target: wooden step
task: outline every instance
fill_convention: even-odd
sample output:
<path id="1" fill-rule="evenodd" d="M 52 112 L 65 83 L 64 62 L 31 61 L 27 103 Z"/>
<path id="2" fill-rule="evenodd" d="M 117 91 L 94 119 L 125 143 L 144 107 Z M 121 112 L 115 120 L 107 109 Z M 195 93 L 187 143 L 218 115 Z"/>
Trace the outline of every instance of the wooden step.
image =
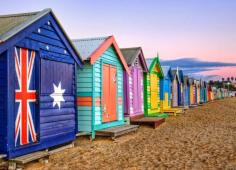
<path id="1" fill-rule="evenodd" d="M 6 157 L 6 155 L 4 154 L 0 154 L 0 159 L 2 159 Z"/>
<path id="2" fill-rule="evenodd" d="M 46 157 L 50 156 L 48 155 L 50 154 L 46 151 L 40 151 L 36 152 L 29 154 L 18 157 L 10 160 L 10 161 L 20 164 L 25 164 L 36 160 Z"/>
<path id="3" fill-rule="evenodd" d="M 154 129 L 161 125 L 161 124 L 165 122 L 165 118 L 151 117 L 143 117 L 141 118 L 131 119 L 131 124 L 140 125 L 149 125 L 153 127 Z"/>
<path id="4" fill-rule="evenodd" d="M 199 105 L 194 104 L 189 106 L 190 108 L 194 108 L 198 106 Z"/>
<path id="5" fill-rule="evenodd" d="M 23 169 L 25 164 L 29 163 L 33 161 L 39 160 L 43 160 L 44 158 L 44 161 L 48 162 L 49 156 L 56 153 L 60 152 L 66 149 L 74 147 L 74 142 L 64 145 L 57 146 L 50 148 L 46 150 L 36 152 L 25 155 L 19 157 L 13 158 L 15 159 L 10 159 L 8 165 L 8 169 L 14 170 L 17 169 Z"/>
<path id="6" fill-rule="evenodd" d="M 164 113 L 167 113 L 171 115 L 178 116 L 176 115 L 180 114 L 184 113 L 184 110 L 180 108 L 171 108 L 169 109 L 164 109 Z"/>
<path id="7" fill-rule="evenodd" d="M 139 126 L 137 125 L 123 125 L 121 126 L 117 126 L 109 128 L 98 130 L 96 131 L 96 135 L 99 136 L 111 137 L 112 139 L 116 139 L 115 138 L 131 132 L 136 132 L 136 130 L 137 130 Z"/>

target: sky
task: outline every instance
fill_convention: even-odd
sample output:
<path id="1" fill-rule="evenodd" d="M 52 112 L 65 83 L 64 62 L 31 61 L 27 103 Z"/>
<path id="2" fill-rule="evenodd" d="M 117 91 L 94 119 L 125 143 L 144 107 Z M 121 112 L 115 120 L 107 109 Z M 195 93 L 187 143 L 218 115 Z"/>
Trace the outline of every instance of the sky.
<path id="1" fill-rule="evenodd" d="M 162 60 L 174 60 L 180 58 L 197 58 L 195 59 L 211 62 L 212 61 L 231 63 L 236 63 L 236 21 L 236 0 L 42 0 L 38 1 L 22 0 L 9 0 L 0 2 L 0 14 L 5 14 L 23 12 L 37 11 L 46 8 L 52 8 L 58 18 L 66 31 L 71 38 L 81 38 L 114 35 L 120 47 L 128 47 L 141 46 L 146 57 L 152 57 L 158 54 Z"/>

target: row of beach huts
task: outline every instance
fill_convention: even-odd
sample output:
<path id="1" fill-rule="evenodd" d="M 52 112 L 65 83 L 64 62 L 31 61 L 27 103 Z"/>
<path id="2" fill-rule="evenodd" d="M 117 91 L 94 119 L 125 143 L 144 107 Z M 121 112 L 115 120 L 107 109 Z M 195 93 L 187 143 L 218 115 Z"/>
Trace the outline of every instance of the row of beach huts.
<path id="1" fill-rule="evenodd" d="M 110 135 L 123 134 L 137 128 L 137 124 L 151 124 L 155 127 L 162 123 L 171 114 L 175 115 L 182 113 L 185 109 L 228 96 L 226 89 L 218 89 L 201 80 L 196 80 L 185 75 L 181 69 L 175 69 L 161 65 L 159 56 L 152 58 L 145 58 L 141 47 L 120 49 L 113 36 L 95 38 L 70 40 L 54 14 L 49 8 L 38 12 L 0 16 L 0 143 L 0 156 L 10 159 L 74 141 L 80 135 L 90 135 L 93 140 L 98 135 Z"/>

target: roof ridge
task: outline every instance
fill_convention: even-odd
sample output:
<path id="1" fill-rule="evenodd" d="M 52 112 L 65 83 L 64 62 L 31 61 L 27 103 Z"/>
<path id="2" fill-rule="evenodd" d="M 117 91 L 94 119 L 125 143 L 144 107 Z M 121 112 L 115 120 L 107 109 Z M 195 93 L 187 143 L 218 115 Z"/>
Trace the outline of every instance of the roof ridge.
<path id="1" fill-rule="evenodd" d="M 0 15 L 0 18 L 4 18 L 13 17 L 18 17 L 25 16 L 34 15 L 40 12 L 41 11 L 38 11 L 36 12 L 21 13 L 18 13 L 12 14 Z"/>
<path id="2" fill-rule="evenodd" d="M 73 42 L 83 41 L 96 40 L 106 39 L 112 36 L 102 36 L 100 37 L 94 37 L 82 38 L 76 39 L 72 39 Z"/>
<path id="3" fill-rule="evenodd" d="M 128 47 L 126 48 L 119 48 L 122 50 L 129 50 L 136 49 L 140 49 L 142 47 Z"/>
<path id="4" fill-rule="evenodd" d="M 26 12 L 18 13 L 10 14 L 0 15 L 0 18 L 14 17 L 27 16 L 31 15 L 35 15 L 43 11 L 50 11 L 48 10 L 52 11 L 51 10 L 50 8 L 46 8 L 44 9 L 39 11 L 31 12 Z"/>

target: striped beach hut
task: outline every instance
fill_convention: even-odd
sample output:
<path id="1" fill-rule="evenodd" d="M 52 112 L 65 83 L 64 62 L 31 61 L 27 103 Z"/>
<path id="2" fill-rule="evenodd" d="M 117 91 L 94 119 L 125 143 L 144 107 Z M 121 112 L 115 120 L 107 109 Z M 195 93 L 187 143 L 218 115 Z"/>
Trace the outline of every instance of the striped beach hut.
<path id="1" fill-rule="evenodd" d="M 196 98 L 197 104 L 200 104 L 201 98 L 201 84 L 200 80 L 196 80 Z"/>
<path id="2" fill-rule="evenodd" d="M 38 12 L 26 13 L 0 16 L 0 110 L 0 154 L 6 154 L 8 158 L 12 158 L 59 145 L 73 141 L 75 138 L 75 90 L 74 86 L 75 82 L 75 72 L 76 64 L 80 69 L 83 65 L 79 55 L 54 14 L 49 8 Z"/>
<path id="3" fill-rule="evenodd" d="M 106 37 L 90 38 L 73 40 L 74 45 L 81 55 L 84 63 L 83 69 L 77 69 L 77 131 L 80 132 L 92 134 L 92 138 L 95 138 L 96 131 L 103 129 L 125 124 L 124 123 L 124 109 L 123 86 L 123 71 L 127 71 L 129 75 L 130 71 L 129 68 L 113 36 Z"/>
<path id="4" fill-rule="evenodd" d="M 145 116 L 158 116 L 158 114 L 162 113 L 161 108 L 162 108 L 161 104 L 160 95 L 160 79 L 162 79 L 164 77 L 162 69 L 160 64 L 159 57 L 154 57 L 156 58 L 151 58 L 146 60 L 147 65 L 149 69 L 149 72 L 144 74 L 144 104 Z"/>
<path id="5" fill-rule="evenodd" d="M 196 106 L 198 104 L 197 101 L 197 94 L 198 96 L 197 91 L 197 80 L 194 79 L 193 84 L 193 102 Z"/>
<path id="6" fill-rule="evenodd" d="M 121 51 L 129 67 L 130 72 L 130 76 L 127 72 L 124 72 L 124 109 L 125 117 L 136 117 L 144 114 L 144 109 L 143 90 L 143 74 L 148 72 L 148 70 L 144 56 L 143 52 L 141 48 L 142 47 L 136 47 L 132 48 L 125 48 L 121 49 Z"/>

